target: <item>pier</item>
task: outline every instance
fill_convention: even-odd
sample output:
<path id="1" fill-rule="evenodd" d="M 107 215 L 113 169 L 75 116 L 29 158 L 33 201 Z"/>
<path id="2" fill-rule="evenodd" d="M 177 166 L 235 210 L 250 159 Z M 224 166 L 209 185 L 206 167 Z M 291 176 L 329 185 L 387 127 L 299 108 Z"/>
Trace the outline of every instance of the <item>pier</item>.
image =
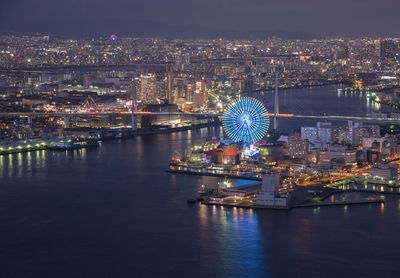
<path id="1" fill-rule="evenodd" d="M 266 210 L 264 209 L 273 210 L 290 210 L 296 208 L 303 208 L 320 207 L 339 206 L 356 205 L 379 204 L 384 204 L 384 200 L 377 199 L 375 200 L 371 200 L 349 201 L 341 201 L 329 203 L 324 203 L 320 202 L 316 203 L 311 203 L 284 207 L 268 206 L 263 206 L 251 204 L 234 204 L 225 202 L 207 201 L 201 201 L 201 205 L 217 206 L 226 207 L 233 207 L 251 209 L 261 209 Z"/>
<path id="2" fill-rule="evenodd" d="M 317 192 L 303 188 L 300 188 L 282 193 L 278 190 L 279 186 L 279 178 L 275 175 L 265 175 L 261 183 L 254 183 L 246 185 L 222 189 L 220 188 L 203 192 L 197 199 L 203 205 L 235 207 L 241 208 L 256 209 L 289 210 L 295 208 L 320 207 L 333 206 L 361 205 L 370 204 L 384 204 L 384 199 L 377 197 L 370 197 L 361 199 L 357 198 L 354 200 L 339 200 L 335 201 L 333 196 L 336 194 L 347 194 L 355 191 L 350 191 L 323 187 L 319 188 Z M 195 203 L 194 199 L 187 203 Z M 326 200 L 331 196 L 332 200 Z"/>
<path id="3" fill-rule="evenodd" d="M 292 208 L 302 208 L 315 207 L 336 206 L 355 205 L 376 204 L 380 204 L 384 203 L 384 200 L 363 200 L 359 201 L 343 202 L 342 202 L 324 203 L 314 203 L 301 205 L 297 205 Z"/>

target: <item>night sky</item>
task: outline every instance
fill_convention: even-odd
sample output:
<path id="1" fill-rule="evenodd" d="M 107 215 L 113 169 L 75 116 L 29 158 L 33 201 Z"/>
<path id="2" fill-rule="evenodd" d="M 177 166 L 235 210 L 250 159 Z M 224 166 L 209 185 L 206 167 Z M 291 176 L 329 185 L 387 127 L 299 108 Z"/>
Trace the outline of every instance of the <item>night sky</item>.
<path id="1" fill-rule="evenodd" d="M 190 33 L 197 32 L 223 35 L 229 31 L 252 31 L 277 30 L 301 32 L 321 37 L 346 36 L 400 36 L 400 19 L 398 15 L 400 8 L 400 1 L 396 0 L 200 0 L 63 0 L 0 0 L 0 32 L 38 32 L 62 35 L 85 36 L 114 33 L 125 35 L 164 35 L 171 36 L 178 35 L 182 32 Z"/>

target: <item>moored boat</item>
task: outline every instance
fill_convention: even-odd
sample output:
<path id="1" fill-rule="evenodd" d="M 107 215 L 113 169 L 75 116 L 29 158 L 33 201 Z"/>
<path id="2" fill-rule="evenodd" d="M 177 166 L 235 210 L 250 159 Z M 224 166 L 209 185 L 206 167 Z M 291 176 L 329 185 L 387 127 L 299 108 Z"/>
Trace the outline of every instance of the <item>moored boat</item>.
<path id="1" fill-rule="evenodd" d="M 86 148 L 95 147 L 99 146 L 99 142 L 97 140 L 93 139 L 64 139 L 66 140 L 62 140 L 54 142 L 53 142 L 49 145 L 49 149 L 54 150 L 60 151 L 67 150 L 72 150 Z"/>

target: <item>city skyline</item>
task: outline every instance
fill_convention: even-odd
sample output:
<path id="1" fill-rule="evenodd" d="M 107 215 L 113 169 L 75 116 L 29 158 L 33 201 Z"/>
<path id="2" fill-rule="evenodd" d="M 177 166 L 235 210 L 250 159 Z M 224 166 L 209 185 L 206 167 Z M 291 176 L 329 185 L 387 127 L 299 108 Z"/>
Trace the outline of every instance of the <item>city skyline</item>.
<path id="1" fill-rule="evenodd" d="M 69 0 L 15 0 L 0 2 L 0 273 L 0 277 L 151 277 L 267 277 L 400 277 L 397 262 L 400 257 L 396 242 L 400 228 L 400 59 L 399 2 L 394 0 L 203 0 Z"/>
<path id="2" fill-rule="evenodd" d="M 392 0 L 377 1 L 324 1 L 308 0 L 299 2 L 290 0 L 283 1 L 261 1 L 255 0 L 247 1 L 245 7 L 240 1 L 204 1 L 200 2 L 179 0 L 171 1 L 127 1 L 119 0 L 110 2 L 105 0 L 95 1 L 70 1 L 66 2 L 45 0 L 35 1 L 19 0 L 0 4 L 0 31 L 4 33 L 10 32 L 21 33 L 48 33 L 53 35 L 87 37 L 116 33 L 125 36 L 147 36 L 172 37 L 198 37 L 259 38 L 265 36 L 276 36 L 302 39 L 332 37 L 360 37 L 364 36 L 387 37 L 399 37 L 400 33 L 396 27 L 400 22 L 395 12 L 400 8 L 400 3 Z"/>

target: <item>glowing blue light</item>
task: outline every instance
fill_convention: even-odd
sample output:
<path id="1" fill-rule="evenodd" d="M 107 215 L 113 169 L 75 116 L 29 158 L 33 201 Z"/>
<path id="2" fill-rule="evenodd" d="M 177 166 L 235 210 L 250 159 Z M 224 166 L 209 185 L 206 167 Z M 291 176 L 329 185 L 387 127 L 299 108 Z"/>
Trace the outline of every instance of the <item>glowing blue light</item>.
<path id="1" fill-rule="evenodd" d="M 253 143 L 258 141 L 264 137 L 268 130 L 269 124 L 269 120 L 265 106 L 259 101 L 253 98 L 248 97 L 244 97 L 236 100 L 229 105 L 224 115 L 224 128 L 227 134 L 232 140 L 236 142 Z"/>

